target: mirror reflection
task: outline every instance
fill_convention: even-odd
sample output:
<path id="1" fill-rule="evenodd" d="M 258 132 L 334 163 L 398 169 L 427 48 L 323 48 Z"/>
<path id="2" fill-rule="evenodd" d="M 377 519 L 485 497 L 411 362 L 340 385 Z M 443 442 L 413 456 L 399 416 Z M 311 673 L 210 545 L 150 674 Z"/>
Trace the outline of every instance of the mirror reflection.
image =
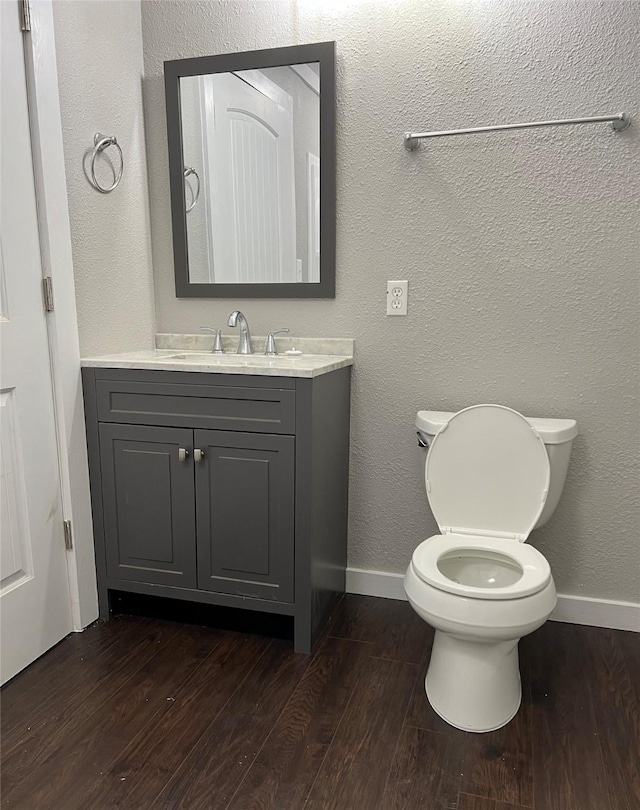
<path id="1" fill-rule="evenodd" d="M 319 283 L 320 277 L 320 83 L 319 62 L 250 70 L 180 77 L 180 99 L 189 281 L 194 284 L 227 283 Z"/>

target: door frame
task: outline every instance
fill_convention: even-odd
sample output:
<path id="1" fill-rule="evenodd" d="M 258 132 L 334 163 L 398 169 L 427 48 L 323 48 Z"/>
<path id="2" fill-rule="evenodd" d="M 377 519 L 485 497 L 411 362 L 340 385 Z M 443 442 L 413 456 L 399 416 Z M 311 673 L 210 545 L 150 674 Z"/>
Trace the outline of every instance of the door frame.
<path id="1" fill-rule="evenodd" d="M 66 551 L 73 626 L 79 632 L 98 617 L 97 593 L 88 465 L 80 365 L 80 354 L 64 156 L 54 30 L 53 0 L 13 0 L 29 7 L 30 30 L 23 33 L 29 116 L 43 276 L 51 276 L 55 308 L 46 315 L 53 390 L 63 520 L 72 522 L 73 548 Z"/>

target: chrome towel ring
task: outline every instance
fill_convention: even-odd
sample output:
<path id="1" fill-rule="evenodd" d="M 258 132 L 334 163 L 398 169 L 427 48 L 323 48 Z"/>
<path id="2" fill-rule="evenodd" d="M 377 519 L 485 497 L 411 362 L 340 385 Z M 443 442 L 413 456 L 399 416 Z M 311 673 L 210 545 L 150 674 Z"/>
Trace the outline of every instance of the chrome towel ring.
<path id="1" fill-rule="evenodd" d="M 92 186 L 101 193 L 106 194 L 114 190 L 119 184 L 123 174 L 124 165 L 124 161 L 122 149 L 118 143 L 115 135 L 109 136 L 105 136 L 100 133 L 94 134 L 94 147 L 90 156 L 90 176 L 88 178 Z M 120 158 L 120 166 L 119 170 L 115 176 L 113 184 L 109 187 L 104 187 L 100 185 L 96 177 L 95 162 L 98 154 L 113 145 L 118 150 Z"/>
<path id="2" fill-rule="evenodd" d="M 198 174 L 195 168 L 191 167 L 184 167 L 184 179 L 186 180 L 189 176 L 194 175 L 196 182 L 196 188 L 195 192 L 192 192 L 192 201 L 190 205 L 186 207 L 186 198 L 185 201 L 185 205 L 187 213 L 191 211 L 195 206 L 198 200 L 200 193 L 200 179 Z"/>

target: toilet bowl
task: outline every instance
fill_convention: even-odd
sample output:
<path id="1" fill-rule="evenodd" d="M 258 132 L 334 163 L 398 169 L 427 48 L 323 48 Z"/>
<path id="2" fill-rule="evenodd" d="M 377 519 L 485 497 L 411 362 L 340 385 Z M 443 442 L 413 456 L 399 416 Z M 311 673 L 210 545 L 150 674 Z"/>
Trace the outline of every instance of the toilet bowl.
<path id="1" fill-rule="evenodd" d="M 540 431 L 533 422 L 512 409 L 496 405 L 478 405 L 455 414 L 439 414 L 439 432 L 423 437 L 430 447 L 424 470 L 428 500 L 442 533 L 429 538 L 417 547 L 405 574 L 405 591 L 413 609 L 436 630 L 425 686 L 427 697 L 435 711 L 448 723 L 465 731 L 488 732 L 507 724 L 517 712 L 522 698 L 518 662 L 518 640 L 542 626 L 556 605 L 556 593 L 550 567 L 542 554 L 524 542 L 545 512 L 553 478 L 552 496 L 557 504 L 566 473 L 568 452 L 554 455 L 563 462 L 563 470 L 552 469 L 554 465 Z M 546 440 L 570 445 L 578 430 L 574 420 L 537 420 L 545 422 Z"/>

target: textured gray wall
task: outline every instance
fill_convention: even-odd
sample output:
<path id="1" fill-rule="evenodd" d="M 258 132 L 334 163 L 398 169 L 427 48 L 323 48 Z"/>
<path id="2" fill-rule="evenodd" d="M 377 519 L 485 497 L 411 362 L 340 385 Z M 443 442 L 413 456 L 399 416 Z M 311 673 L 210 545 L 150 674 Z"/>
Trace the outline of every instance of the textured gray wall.
<path id="1" fill-rule="evenodd" d="M 222 325 L 231 308 L 242 307 L 256 335 L 286 324 L 298 335 L 356 337 L 351 459 L 350 566 L 401 573 L 418 542 L 438 530 L 428 509 L 422 479 L 422 458 L 414 443 L 413 418 L 419 408 L 456 409 L 478 402 L 501 402 L 531 415 L 577 418 L 580 428 L 564 496 L 551 522 L 531 539 L 550 561 L 560 592 L 639 601 L 638 426 L 638 233 L 640 110 L 637 106 L 640 81 L 640 15 L 637 2 L 593 2 L 498 0 L 476 3 L 429 0 L 354 4 L 353 2 L 143 2 L 144 90 L 158 330 L 195 332 L 201 324 Z M 335 301 L 179 300 L 174 296 L 162 70 L 163 59 L 327 40 L 338 41 L 337 294 Z M 401 136 L 406 129 L 434 129 L 612 112 L 627 109 L 636 116 L 636 126 L 622 135 L 610 134 L 604 125 L 498 134 L 432 141 L 413 155 L 403 150 Z M 409 317 L 385 319 L 385 281 L 392 278 L 410 279 Z"/>
<path id="2" fill-rule="evenodd" d="M 53 5 L 59 83 L 80 340 L 82 355 L 152 347 L 155 319 L 141 82 L 142 58 L 140 7 L 138 2 L 111 0 L 107 2 L 57 0 Z M 125 168 L 121 184 L 110 194 L 104 195 L 91 188 L 83 173 L 82 157 L 98 131 L 108 135 L 115 134 L 124 152 Z"/>

